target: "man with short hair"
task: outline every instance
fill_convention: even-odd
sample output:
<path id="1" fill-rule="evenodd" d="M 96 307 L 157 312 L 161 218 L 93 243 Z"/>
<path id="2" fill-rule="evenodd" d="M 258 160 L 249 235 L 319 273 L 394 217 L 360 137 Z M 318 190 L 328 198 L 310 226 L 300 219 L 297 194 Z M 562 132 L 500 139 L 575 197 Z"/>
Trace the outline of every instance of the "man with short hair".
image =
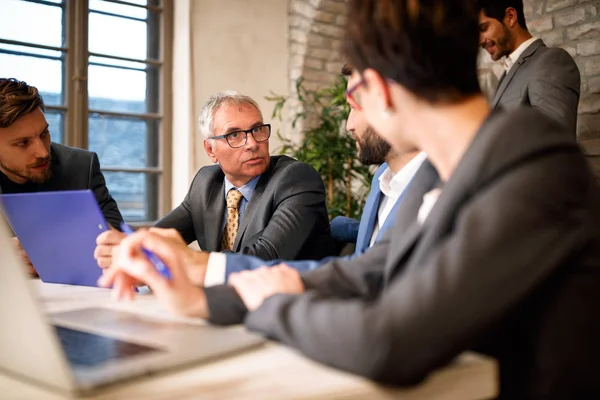
<path id="1" fill-rule="evenodd" d="M 90 189 L 94 194 L 106 221 L 117 229 L 122 219 L 117 204 L 110 194 L 101 171 L 97 154 L 84 150 L 65 146 L 52 142 L 48 123 L 44 115 L 45 108 L 43 100 L 36 88 L 13 78 L 0 78 L 0 193 L 7 194 L 16 193 Z M 29 265 L 29 261 L 18 244 L 19 251 Z"/>
<path id="2" fill-rule="evenodd" d="M 493 108 L 501 106 L 507 109 L 513 109 L 522 105 L 527 105 L 539 109 L 550 117 L 565 125 L 571 134 L 576 135 L 577 114 L 580 91 L 580 73 L 574 60 L 565 49 L 547 47 L 541 39 L 533 37 L 528 30 L 525 19 L 522 0 L 477 0 L 479 15 L 480 45 L 486 50 L 495 62 L 505 56 L 505 69 L 491 104 Z"/>
<path id="3" fill-rule="evenodd" d="M 203 251 L 216 252 L 222 251 L 249 254 L 268 260 L 280 258 L 287 259 L 318 259 L 334 254 L 334 249 L 326 207 L 324 185 L 319 174 L 310 166 L 286 156 L 269 156 L 270 125 L 264 122 L 259 106 L 252 98 L 233 91 L 225 91 L 212 96 L 203 106 L 199 120 L 200 131 L 204 137 L 204 149 L 212 161 L 217 164 L 201 168 L 196 175 L 183 202 L 157 223 L 156 227 L 176 229 L 187 244 L 196 240 Z M 105 232 L 98 237 L 95 255 L 100 266 L 106 268 L 110 267 L 112 248 L 122 240 L 123 234 L 119 232 Z"/>

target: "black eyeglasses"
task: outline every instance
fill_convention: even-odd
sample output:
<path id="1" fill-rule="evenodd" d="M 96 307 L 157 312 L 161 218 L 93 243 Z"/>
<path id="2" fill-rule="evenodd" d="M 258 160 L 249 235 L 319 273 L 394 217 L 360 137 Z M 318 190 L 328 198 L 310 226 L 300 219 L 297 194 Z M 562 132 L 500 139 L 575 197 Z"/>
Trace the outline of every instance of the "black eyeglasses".
<path id="1" fill-rule="evenodd" d="M 247 130 L 240 130 L 231 132 L 223 135 L 215 136 L 210 137 L 209 139 L 225 139 L 230 147 L 234 148 L 238 148 L 243 147 L 246 143 L 248 134 L 252 134 L 253 137 L 256 142 L 263 142 L 268 140 L 270 136 L 271 132 L 271 124 L 264 124 L 262 125 L 256 126 Z"/>

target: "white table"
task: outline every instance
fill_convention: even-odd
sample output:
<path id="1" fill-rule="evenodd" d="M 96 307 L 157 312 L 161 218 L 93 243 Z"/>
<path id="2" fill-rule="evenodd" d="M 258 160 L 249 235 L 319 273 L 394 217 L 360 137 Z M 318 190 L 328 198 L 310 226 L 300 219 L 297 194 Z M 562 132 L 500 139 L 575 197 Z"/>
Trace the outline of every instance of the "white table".
<path id="1" fill-rule="evenodd" d="M 183 399 L 187 398 L 230 399 L 306 399 L 310 398 L 337 399 L 345 398 L 362 399 L 478 399 L 494 397 L 497 393 L 497 366 L 495 360 L 472 353 L 464 353 L 450 365 L 434 373 L 424 382 L 417 387 L 402 389 L 384 387 L 362 378 L 321 365 L 306 358 L 291 349 L 273 342 L 231 357 L 213 362 L 142 378 L 101 389 L 89 399 Z M 112 300 L 109 291 L 103 289 L 44 284 L 34 281 L 47 312 L 65 311 L 100 305 L 110 308 L 164 316 L 168 314 L 151 295 L 140 296 L 134 303 L 119 303 Z M 47 399 L 52 400 L 69 398 L 66 394 L 49 391 L 0 373 L 0 399 Z"/>

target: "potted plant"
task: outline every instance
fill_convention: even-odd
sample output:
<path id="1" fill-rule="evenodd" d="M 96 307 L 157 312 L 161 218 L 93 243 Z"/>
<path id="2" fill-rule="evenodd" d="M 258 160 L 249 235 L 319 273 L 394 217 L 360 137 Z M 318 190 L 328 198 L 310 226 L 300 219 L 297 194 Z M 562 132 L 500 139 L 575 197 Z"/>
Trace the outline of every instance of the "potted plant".
<path id="1" fill-rule="evenodd" d="M 292 113 L 291 118 L 292 128 L 296 128 L 302 120 L 303 138 L 299 143 L 289 138 L 282 137 L 278 130 L 277 135 L 283 144 L 281 152 L 310 165 L 318 171 L 325 183 L 328 210 L 330 218 L 341 215 L 359 219 L 369 190 L 372 177 L 371 170 L 357 161 L 356 141 L 345 128 L 345 122 L 350 111 L 345 96 L 347 81 L 345 77 L 340 76 L 333 85 L 317 90 L 310 90 L 305 87 L 302 77 L 296 81 L 296 91 L 294 96 L 287 97 L 275 95 L 266 98 L 275 103 L 272 117 L 282 120 L 282 111 L 286 103 L 293 99 L 301 105 L 300 110 Z"/>

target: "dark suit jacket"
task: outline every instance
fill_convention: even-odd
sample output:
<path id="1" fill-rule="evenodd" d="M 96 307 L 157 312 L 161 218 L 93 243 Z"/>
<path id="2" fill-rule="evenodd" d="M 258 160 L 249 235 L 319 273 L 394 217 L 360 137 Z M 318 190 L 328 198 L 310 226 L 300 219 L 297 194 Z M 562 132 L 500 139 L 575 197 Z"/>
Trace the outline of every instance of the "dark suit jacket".
<path id="1" fill-rule="evenodd" d="M 468 348 L 489 354 L 499 360 L 502 398 L 599 398 L 600 382 L 597 376 L 600 351 L 600 189 L 575 141 L 561 127 L 536 110 L 522 109 L 511 112 L 496 111 L 485 123 L 458 166 L 424 224 L 415 223 L 407 230 L 401 228 L 417 214 L 406 198 L 397 214 L 397 225 L 378 246 L 352 261 L 334 262 L 302 275 L 308 292 L 302 295 L 276 295 L 267 299 L 261 307 L 244 317 L 247 327 L 296 348 L 320 362 L 377 380 L 402 385 L 415 383 Z M 220 286 L 205 289 L 213 323 L 241 322 L 245 309 L 233 289 Z M 419 190 L 415 183 L 409 193 Z"/>
<path id="2" fill-rule="evenodd" d="M 286 156 L 272 156 L 267 170 L 258 181 L 251 200 L 247 205 L 233 247 L 233 251 L 256 256 L 265 260 L 278 259 L 319 259 L 333 254 L 334 246 L 330 231 L 325 199 L 324 185 L 319 174 L 310 166 Z M 222 233 L 221 229 L 225 211 L 224 173 L 218 165 L 211 165 L 200 169 L 193 181 L 189 191 L 182 204 L 158 222 L 155 226 L 177 229 L 187 243 L 197 240 L 201 249 L 207 251 L 219 251 Z"/>
<path id="3" fill-rule="evenodd" d="M 110 194 L 106 184 L 105 179 L 100 169 L 99 159 L 96 153 L 55 143 L 51 143 L 52 171 L 52 176 L 49 181 L 41 184 L 30 184 L 36 187 L 31 187 L 29 191 L 41 192 L 52 191 L 83 190 L 89 189 L 93 192 L 106 221 L 118 229 L 123 219 L 118 208 L 117 204 Z M 0 193 L 4 190 L 0 186 Z"/>
<path id="4" fill-rule="evenodd" d="M 548 116 L 565 125 L 571 135 L 576 135 L 577 114 L 580 91 L 580 73 L 574 60 L 563 48 L 547 48 L 542 40 L 538 39 L 531 44 L 520 56 L 509 72 L 501 81 L 492 102 L 492 107 L 502 107 L 507 110 L 511 110 L 521 106 L 526 105 L 537 108 Z"/>

